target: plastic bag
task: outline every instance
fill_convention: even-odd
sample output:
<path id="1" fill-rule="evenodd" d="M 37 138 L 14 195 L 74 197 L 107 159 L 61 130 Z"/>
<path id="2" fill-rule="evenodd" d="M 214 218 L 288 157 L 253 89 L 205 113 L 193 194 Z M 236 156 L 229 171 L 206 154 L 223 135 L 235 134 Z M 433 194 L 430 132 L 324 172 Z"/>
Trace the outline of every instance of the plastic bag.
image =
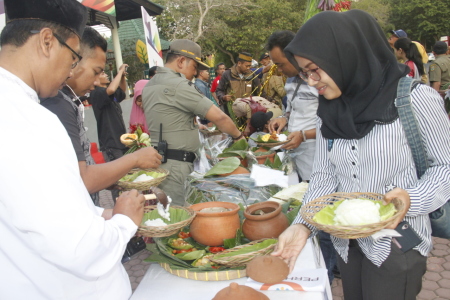
<path id="1" fill-rule="evenodd" d="M 186 201 L 191 204 L 214 201 L 219 201 L 230 202 L 246 206 L 258 202 L 266 201 L 268 199 L 273 195 L 281 190 L 280 187 L 273 185 L 261 187 L 256 187 L 254 180 L 250 178 L 249 174 L 242 174 L 232 175 L 225 177 L 219 177 L 203 178 L 204 175 L 194 172 L 188 176 L 186 183 Z"/>

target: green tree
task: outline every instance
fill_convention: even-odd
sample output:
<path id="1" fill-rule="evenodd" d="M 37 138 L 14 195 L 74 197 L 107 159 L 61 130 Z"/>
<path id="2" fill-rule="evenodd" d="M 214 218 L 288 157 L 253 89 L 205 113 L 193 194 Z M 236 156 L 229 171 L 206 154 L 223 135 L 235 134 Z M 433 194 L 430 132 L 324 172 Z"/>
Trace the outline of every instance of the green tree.
<path id="1" fill-rule="evenodd" d="M 426 48 L 430 48 L 441 36 L 450 35 L 450 23 L 449 19 L 450 15 L 450 6 L 448 1 L 440 0 L 391 0 L 392 8 L 390 18 L 390 22 L 395 25 L 396 30 L 400 28 L 406 31 L 411 39 L 421 42 Z"/>
<path id="2" fill-rule="evenodd" d="M 375 18 L 382 29 L 386 32 L 395 28 L 393 26 L 389 21 L 389 18 L 391 10 L 390 0 L 361 0 L 356 2 L 352 2 L 351 7 L 353 9 L 359 9 L 364 11 L 370 14 Z"/>
<path id="3" fill-rule="evenodd" d="M 230 14 L 224 13 L 222 16 L 225 24 L 224 29 L 221 35 L 207 36 L 208 42 L 213 44 L 216 48 L 230 56 L 233 63 L 234 58 L 239 51 L 248 51 L 256 57 L 265 51 L 264 47 L 268 37 L 275 31 L 280 30 L 291 30 L 296 32 L 303 22 L 304 12 L 304 7 L 307 0 L 288 0 L 284 1 L 272 0 L 252 0 L 254 7 L 244 11 L 240 14 Z"/>

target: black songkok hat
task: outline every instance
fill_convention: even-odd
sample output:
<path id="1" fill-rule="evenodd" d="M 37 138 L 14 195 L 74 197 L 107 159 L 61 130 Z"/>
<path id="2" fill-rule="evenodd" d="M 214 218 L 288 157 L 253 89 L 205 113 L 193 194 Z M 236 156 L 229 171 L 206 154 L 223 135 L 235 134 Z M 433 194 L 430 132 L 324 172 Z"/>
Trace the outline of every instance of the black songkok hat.
<path id="1" fill-rule="evenodd" d="M 76 0 L 4 0 L 4 4 L 8 21 L 9 22 L 22 19 L 38 19 L 53 22 L 66 27 L 75 33 L 81 38 L 87 21 L 87 8 Z"/>

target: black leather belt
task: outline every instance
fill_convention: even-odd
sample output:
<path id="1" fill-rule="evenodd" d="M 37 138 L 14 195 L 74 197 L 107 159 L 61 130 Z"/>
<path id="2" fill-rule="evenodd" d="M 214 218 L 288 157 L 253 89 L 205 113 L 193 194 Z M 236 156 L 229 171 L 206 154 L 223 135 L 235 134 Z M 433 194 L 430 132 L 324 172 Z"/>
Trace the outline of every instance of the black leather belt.
<path id="1" fill-rule="evenodd" d="M 167 152 L 167 159 L 169 159 L 187 162 L 193 163 L 194 162 L 196 158 L 196 154 L 195 153 L 182 150 L 168 149 Z"/>

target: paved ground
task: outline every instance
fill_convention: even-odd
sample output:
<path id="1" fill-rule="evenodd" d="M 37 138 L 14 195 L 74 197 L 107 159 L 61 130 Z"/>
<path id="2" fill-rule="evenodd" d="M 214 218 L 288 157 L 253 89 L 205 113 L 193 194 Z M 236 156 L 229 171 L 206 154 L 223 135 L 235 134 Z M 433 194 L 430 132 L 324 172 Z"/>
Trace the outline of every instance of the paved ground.
<path id="1" fill-rule="evenodd" d="M 434 248 L 428 257 L 427 266 L 427 271 L 423 279 L 422 291 L 416 300 L 437 300 L 450 299 L 450 241 L 445 239 L 433 238 Z M 133 292 L 142 279 L 150 264 L 143 261 L 150 254 L 146 249 L 124 265 L 129 275 Z M 344 300 L 341 281 L 340 279 L 335 279 L 332 284 L 333 300 Z M 110 191 L 100 191 L 100 206 L 107 208 L 112 208 L 113 204 Z"/>

